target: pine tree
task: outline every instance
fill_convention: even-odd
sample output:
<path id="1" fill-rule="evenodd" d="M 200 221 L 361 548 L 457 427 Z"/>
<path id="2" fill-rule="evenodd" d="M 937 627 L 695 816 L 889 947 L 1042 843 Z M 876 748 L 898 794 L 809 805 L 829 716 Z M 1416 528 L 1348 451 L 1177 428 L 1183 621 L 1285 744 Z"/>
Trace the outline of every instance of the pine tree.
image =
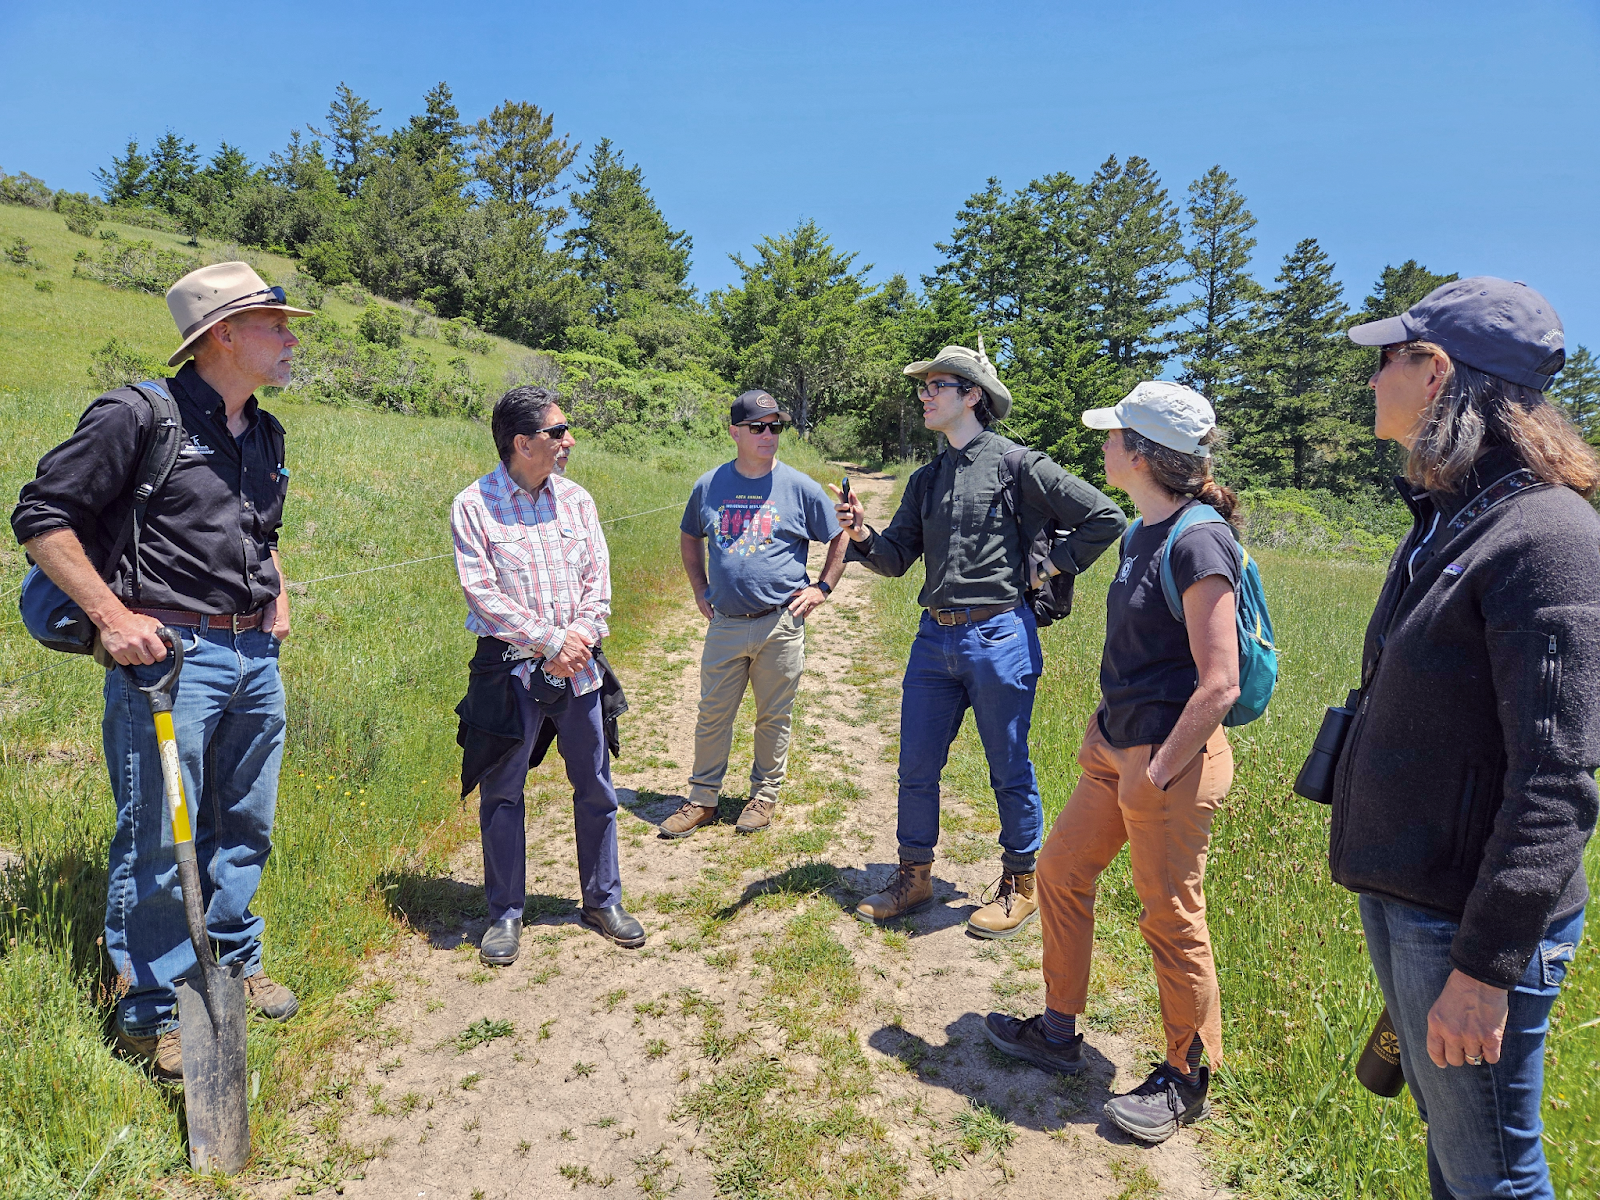
<path id="1" fill-rule="evenodd" d="M 1257 333 L 1251 340 L 1232 427 L 1235 467 L 1250 484 L 1302 488 L 1324 487 L 1346 493 L 1357 481 L 1347 469 L 1371 433 L 1351 420 L 1351 346 L 1345 335 L 1349 315 L 1331 262 L 1313 237 L 1301 241 L 1286 257 L 1275 283 L 1257 308 Z"/>
<path id="2" fill-rule="evenodd" d="M 491 198 L 511 207 L 519 219 L 530 217 L 563 189 L 558 180 L 575 159 L 579 146 L 570 143 L 567 136 L 556 137 L 553 133 L 553 115 L 546 115 L 536 104 L 507 100 L 474 125 L 475 177 L 486 186 Z M 567 216 L 562 209 L 550 210 L 552 224 L 559 224 Z"/>
<path id="3" fill-rule="evenodd" d="M 453 208 L 463 207 L 466 201 L 463 192 L 470 178 L 466 165 L 463 141 L 469 131 L 462 122 L 450 88 L 446 82 L 441 82 L 426 93 L 424 112 L 410 117 L 406 127 L 395 132 L 389 139 L 391 155 L 398 158 L 404 157 L 422 167 L 436 199 Z"/>
<path id="4" fill-rule="evenodd" d="M 1590 445 L 1600 447 L 1600 365 L 1588 349 L 1580 345 L 1568 356 L 1564 367 L 1546 393 L 1548 399 L 1562 409 L 1577 427 Z"/>
<path id="5" fill-rule="evenodd" d="M 1146 377 L 1158 374 L 1169 355 L 1169 325 L 1189 310 L 1190 304 L 1168 302 L 1174 288 L 1187 281 L 1178 212 L 1147 160 L 1134 156 L 1122 164 L 1112 155 L 1097 171 L 1085 188 L 1085 225 L 1089 236 L 1084 284 L 1088 323 L 1112 359 L 1123 369 Z"/>
<path id="6" fill-rule="evenodd" d="M 372 106 L 341 81 L 326 115 L 329 130 L 325 132 L 308 126 L 313 134 L 328 141 L 333 147 L 332 163 L 339 177 L 339 190 L 346 196 L 355 196 L 367 171 L 367 158 L 377 136 L 378 125 L 376 119 L 382 110 Z"/>
<path id="7" fill-rule="evenodd" d="M 169 128 L 152 151 L 143 202 L 172 215 L 180 215 L 186 208 L 186 202 L 192 195 L 199 166 L 199 157 L 194 143 L 186 143 Z"/>
<path id="8" fill-rule="evenodd" d="M 1198 294 L 1192 325 L 1178 338 L 1183 360 L 1182 381 L 1217 403 L 1227 399 L 1236 388 L 1243 346 L 1249 334 L 1251 306 L 1260 298 L 1261 288 L 1247 271 L 1256 241 L 1250 232 L 1257 224 L 1233 178 L 1217 164 L 1189 186 L 1189 246 L 1187 257 Z"/>
<path id="9" fill-rule="evenodd" d="M 202 173 L 222 200 L 229 200 L 248 183 L 252 172 L 251 164 L 240 149 L 224 141 L 211 159 Z"/>
<path id="10" fill-rule="evenodd" d="M 110 169 L 99 168 L 93 174 L 107 203 L 111 205 L 131 205 L 140 203 L 148 187 L 149 159 L 142 154 L 137 139 L 130 138 L 121 159 L 113 155 Z"/>
<path id="11" fill-rule="evenodd" d="M 1403 313 L 1434 289 L 1459 278 L 1458 274 L 1439 275 L 1431 272 L 1412 258 L 1398 267 L 1386 266 L 1374 286 L 1374 291 L 1366 298 L 1360 318 L 1362 322 L 1381 320 Z"/>
<path id="12" fill-rule="evenodd" d="M 596 290 L 597 297 L 592 310 L 599 325 L 612 324 L 643 304 L 682 305 L 691 296 L 687 286 L 692 240 L 686 232 L 672 230 L 645 185 L 641 166 L 629 166 L 607 139 L 602 139 L 592 152 L 588 164 L 574 176 L 582 190 L 572 193 L 571 206 L 580 223 L 563 236 L 581 279 Z"/>
<path id="13" fill-rule="evenodd" d="M 804 220 L 792 232 L 758 242 L 753 260 L 732 256 L 742 275 L 741 284 L 711 295 L 711 305 L 731 344 L 736 378 L 742 387 L 761 387 L 786 402 L 802 435 L 833 409 L 843 407 L 860 372 L 861 299 L 869 292 L 865 277 L 871 266 L 854 267 L 855 253 L 838 251 L 813 220 Z"/>
<path id="14" fill-rule="evenodd" d="M 1006 200 L 999 179 L 990 176 L 984 190 L 969 197 L 957 215 L 957 222 L 948 243 L 936 243 L 935 247 L 947 260 L 936 269 L 934 278 L 924 280 L 925 286 L 933 286 L 936 279 L 958 284 L 970 305 L 991 329 L 1001 330 L 1021 318 L 1021 277 L 1025 266 L 1019 260 L 1023 232 L 1029 224 L 1029 213 L 1018 213 L 1014 205 Z"/>

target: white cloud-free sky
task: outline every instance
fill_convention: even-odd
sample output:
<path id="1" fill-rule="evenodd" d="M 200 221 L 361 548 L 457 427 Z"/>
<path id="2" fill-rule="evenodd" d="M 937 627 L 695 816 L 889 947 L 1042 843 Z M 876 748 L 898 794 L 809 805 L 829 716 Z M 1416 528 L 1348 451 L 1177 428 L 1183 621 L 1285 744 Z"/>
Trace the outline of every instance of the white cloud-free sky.
<path id="1" fill-rule="evenodd" d="M 341 80 L 381 108 L 385 127 L 419 110 L 425 89 L 446 79 L 469 120 L 506 98 L 533 100 L 585 147 L 606 136 L 639 164 L 670 222 L 694 235 L 694 281 L 705 290 L 731 281 L 730 255 L 809 216 L 882 276 L 929 272 L 962 200 L 995 174 L 1011 189 L 1058 169 L 1086 178 L 1108 154 L 1148 157 L 1179 201 L 1188 182 L 1217 162 L 1237 177 L 1259 222 L 1256 273 L 1267 282 L 1298 238 L 1318 237 L 1357 306 L 1382 267 L 1413 256 L 1434 270 L 1522 278 L 1545 293 L 1564 317 L 1570 342 L 1600 347 L 1600 11 L 1598 0 L 1323 3 L 908 3 L 481 3 L 63 4 L 0 5 L 0 167 L 31 172 L 56 187 L 92 190 L 91 173 L 134 135 L 148 146 L 169 126 L 209 153 L 225 137 L 261 161 L 297 126 L 319 123 Z"/>

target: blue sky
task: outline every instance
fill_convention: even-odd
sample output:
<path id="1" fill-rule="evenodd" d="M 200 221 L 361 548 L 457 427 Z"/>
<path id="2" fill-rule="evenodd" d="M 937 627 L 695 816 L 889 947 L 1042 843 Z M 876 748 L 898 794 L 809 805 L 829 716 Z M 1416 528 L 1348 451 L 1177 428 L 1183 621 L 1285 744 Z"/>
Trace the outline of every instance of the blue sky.
<path id="1" fill-rule="evenodd" d="M 1010 188 L 1057 169 L 1085 178 L 1110 154 L 1148 157 L 1175 197 L 1213 162 L 1235 174 L 1259 221 L 1256 273 L 1267 282 L 1298 238 L 1318 237 L 1357 306 L 1384 264 L 1415 257 L 1431 268 L 1526 279 L 1562 312 L 1571 343 L 1600 347 L 1600 4 L 1597 0 L 1427 3 L 1029 3 L 543 4 L 413 4 L 11 4 L 0 7 L 0 51 L 6 64 L 0 166 L 35 173 L 57 188 L 91 189 L 91 172 L 134 135 L 148 145 L 169 126 L 209 151 L 225 137 L 258 160 L 282 146 L 291 127 L 318 124 L 341 79 L 382 108 L 385 126 L 419 109 L 425 89 L 447 79 L 467 119 L 509 97 L 537 102 L 586 147 L 606 136 L 641 166 L 668 219 L 694 236 L 696 284 L 708 290 L 733 278 L 728 256 L 809 216 L 877 271 L 929 272 L 962 200 L 995 174 Z"/>

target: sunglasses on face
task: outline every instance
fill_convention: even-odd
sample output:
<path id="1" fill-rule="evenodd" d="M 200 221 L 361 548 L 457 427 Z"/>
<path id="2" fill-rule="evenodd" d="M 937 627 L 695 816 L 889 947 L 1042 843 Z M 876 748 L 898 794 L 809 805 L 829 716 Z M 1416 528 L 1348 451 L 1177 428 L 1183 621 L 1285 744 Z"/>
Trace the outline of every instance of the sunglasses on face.
<path id="1" fill-rule="evenodd" d="M 743 427 L 749 430 L 753 434 L 758 435 L 770 433 L 777 436 L 782 430 L 782 422 L 753 422 L 745 423 Z"/>
<path id="2" fill-rule="evenodd" d="M 547 434 L 552 441 L 560 441 L 566 436 L 570 427 L 569 423 L 560 423 L 536 430 L 531 436 L 536 436 L 540 434 Z"/>

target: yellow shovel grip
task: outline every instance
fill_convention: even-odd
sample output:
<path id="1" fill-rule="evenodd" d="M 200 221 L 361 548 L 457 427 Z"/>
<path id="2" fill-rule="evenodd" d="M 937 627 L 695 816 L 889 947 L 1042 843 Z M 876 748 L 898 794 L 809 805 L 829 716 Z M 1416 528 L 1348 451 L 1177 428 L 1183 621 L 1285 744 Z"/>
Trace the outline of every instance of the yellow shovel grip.
<path id="1" fill-rule="evenodd" d="M 193 838 L 183 790 L 181 768 L 171 712 L 155 712 L 153 716 L 160 754 L 165 793 L 176 845 L 192 842 Z"/>

